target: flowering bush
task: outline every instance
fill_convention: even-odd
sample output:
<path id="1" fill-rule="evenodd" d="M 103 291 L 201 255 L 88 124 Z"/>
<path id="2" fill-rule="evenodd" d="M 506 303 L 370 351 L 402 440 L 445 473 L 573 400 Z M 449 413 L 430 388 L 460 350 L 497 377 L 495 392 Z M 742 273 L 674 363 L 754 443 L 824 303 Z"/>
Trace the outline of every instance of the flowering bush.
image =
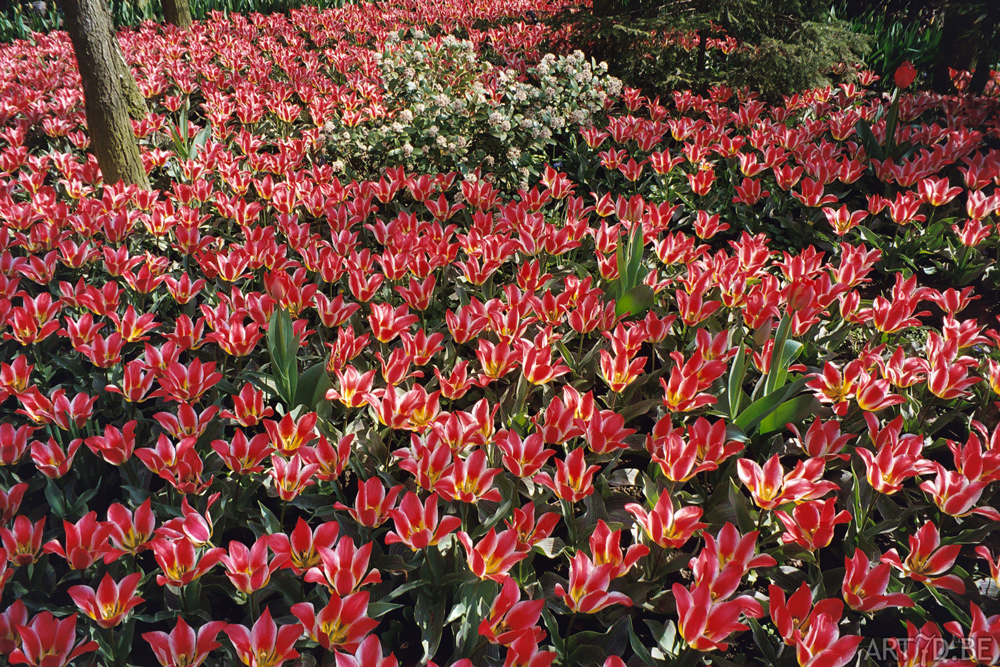
<path id="1" fill-rule="evenodd" d="M 123 38 L 153 112 L 135 125 L 156 190 L 105 184 L 87 151 L 80 97 L 68 43 L 60 34 L 5 47 L 0 209 L 0 650 L 11 664 L 203 665 L 477 665 L 848 664 L 860 657 L 911 664 L 991 664 L 1000 652 L 997 557 L 1000 363 L 996 299 L 1000 158 L 995 100 L 898 92 L 890 99 L 855 85 L 806 91 L 774 107 L 724 88 L 657 99 L 627 88 L 570 139 L 527 189 L 504 193 L 483 176 L 391 166 L 375 179 L 338 177 L 321 139 L 326 122 L 379 126 L 386 111 L 376 51 L 394 58 L 392 34 L 425 22 L 481 45 L 488 30 L 533 31 L 518 20 L 484 30 L 478 20 L 527 12 L 526 3 L 412 1 L 197 24 L 187 35 L 148 26 Z"/>
<path id="2" fill-rule="evenodd" d="M 591 125 L 608 100 L 621 93 L 621 83 L 606 74 L 606 65 L 599 66 L 587 61 L 579 51 L 563 56 L 548 54 L 523 74 L 514 67 L 497 67 L 479 55 L 472 42 L 447 35 L 430 38 L 424 31 L 416 30 L 405 36 L 389 35 L 385 55 L 375 54 L 381 68 L 381 102 L 385 112 L 365 123 L 360 115 L 333 119 L 325 126 L 331 153 L 350 175 L 378 176 L 385 168 L 398 165 L 421 172 L 458 171 L 464 175 L 481 169 L 490 182 L 516 189 L 536 177 L 555 146 L 564 143 L 578 125 Z"/>

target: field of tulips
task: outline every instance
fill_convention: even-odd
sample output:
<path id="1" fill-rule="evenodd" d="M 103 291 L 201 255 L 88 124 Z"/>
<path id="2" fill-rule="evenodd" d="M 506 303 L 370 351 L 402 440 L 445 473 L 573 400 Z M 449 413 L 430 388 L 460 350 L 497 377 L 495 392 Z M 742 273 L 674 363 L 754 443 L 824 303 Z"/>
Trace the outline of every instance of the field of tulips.
<path id="1" fill-rule="evenodd" d="M 151 113 L 134 124 L 154 190 L 104 184 L 87 144 L 79 80 L 68 39 L 59 32 L 0 48 L 0 645 L 3 664 L 135 666 L 456 666 L 867 665 L 946 666 L 1000 664 L 1000 495 L 1000 302 L 1000 100 L 921 94 L 904 65 L 891 95 L 873 92 L 874 75 L 765 106 L 749 91 L 676 92 L 671 99 L 648 99 L 572 49 L 579 37 L 537 21 L 567 0 L 400 0 L 205 21 L 186 33 L 149 24 L 120 36 Z"/>

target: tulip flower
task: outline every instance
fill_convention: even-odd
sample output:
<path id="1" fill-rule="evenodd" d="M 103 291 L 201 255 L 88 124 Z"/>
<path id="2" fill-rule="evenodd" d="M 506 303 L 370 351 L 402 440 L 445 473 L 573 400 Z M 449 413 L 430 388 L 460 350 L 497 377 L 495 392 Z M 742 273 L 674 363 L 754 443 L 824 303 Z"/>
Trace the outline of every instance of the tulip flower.
<path id="1" fill-rule="evenodd" d="M 569 366 L 560 363 L 552 364 L 552 350 L 549 344 L 540 345 L 527 343 L 522 345 L 522 354 L 521 363 L 524 376 L 528 381 L 535 385 L 543 385 L 570 372 Z"/>
<path id="2" fill-rule="evenodd" d="M 298 603 L 291 606 L 291 612 L 301 623 L 307 635 L 325 649 L 330 650 L 337 647 L 349 652 L 355 652 L 368 633 L 378 625 L 378 621 L 367 616 L 370 594 L 366 591 L 352 594 L 342 598 L 334 595 L 326 606 L 317 613 L 311 603 Z"/>
<path id="3" fill-rule="evenodd" d="M 555 478 L 545 472 L 535 475 L 533 481 L 550 489 L 562 500 L 574 503 L 579 501 L 593 493 L 593 477 L 600 469 L 600 465 L 586 466 L 584 449 L 575 449 L 564 460 L 556 459 L 555 463 L 556 473 Z"/>
<path id="4" fill-rule="evenodd" d="M 338 401 L 347 408 L 357 408 L 365 405 L 366 397 L 371 392 L 374 378 L 376 372 L 373 368 L 362 375 L 354 366 L 346 366 L 345 368 L 336 370 L 336 374 L 339 384 L 339 389 L 331 388 L 325 394 L 326 399 Z"/>
<path id="5" fill-rule="evenodd" d="M 551 456 L 555 455 L 554 451 L 545 449 L 541 434 L 536 432 L 523 439 L 516 432 L 504 430 L 499 432 L 494 440 L 494 444 L 503 452 L 503 466 L 514 475 L 521 478 L 534 476 Z"/>
<path id="6" fill-rule="evenodd" d="M 917 77 L 917 71 L 908 59 L 898 66 L 894 73 L 894 82 L 897 87 L 901 89 L 907 89 Z"/>
<path id="7" fill-rule="evenodd" d="M 10 664 L 24 664 L 33 667 L 65 667 L 78 656 L 98 650 L 97 641 L 76 641 L 76 614 L 57 620 L 49 611 L 43 611 L 35 615 L 30 622 L 16 629 L 20 639 L 20 645 L 9 656 Z"/>
<path id="8" fill-rule="evenodd" d="M 275 488 L 280 499 L 286 502 L 294 500 L 305 488 L 316 483 L 312 478 L 320 467 L 318 463 L 308 463 L 300 452 L 288 459 L 272 454 L 271 459 L 272 468 L 268 471 L 268 475 L 273 479 Z"/>
<path id="9" fill-rule="evenodd" d="M 544 413 L 544 423 L 538 430 L 546 444 L 562 444 L 575 437 L 585 435 L 585 427 L 577 413 L 579 411 L 569 406 L 569 399 L 564 390 L 564 398 L 556 397 L 551 400 Z M 591 396 L 588 402 L 592 407 L 593 401 Z M 537 427 L 537 416 L 535 422 Z"/>
<path id="10" fill-rule="evenodd" d="M 210 406 L 199 413 L 195 409 L 190 403 L 182 402 L 176 405 L 176 414 L 171 412 L 160 412 L 153 415 L 156 421 L 167 434 L 179 440 L 190 437 L 199 438 L 206 430 L 219 410 L 217 406 Z"/>
<path id="11" fill-rule="evenodd" d="M 795 434 L 794 442 L 809 458 L 821 458 L 828 461 L 835 459 L 848 460 L 850 455 L 842 453 L 843 448 L 856 436 L 852 434 L 841 434 L 839 421 L 834 420 L 824 421 L 816 418 L 803 436 L 794 424 L 788 424 L 787 428 Z"/>
<path id="12" fill-rule="evenodd" d="M 932 463 L 938 475 L 934 480 L 923 482 L 919 488 L 930 494 L 935 504 L 943 513 L 956 517 L 963 517 L 973 514 L 978 514 L 986 517 L 994 521 L 1000 521 L 1000 512 L 990 507 L 975 507 L 988 483 L 984 480 L 971 480 L 961 472 L 947 470 L 938 463 Z"/>
<path id="13" fill-rule="evenodd" d="M 608 590 L 615 568 L 611 563 L 596 565 L 582 551 L 578 551 L 570 563 L 569 590 L 565 589 L 561 584 L 556 584 L 554 590 L 555 594 L 562 597 L 566 605 L 571 611 L 579 613 L 595 613 L 609 606 L 617 604 L 632 606 L 632 600 L 626 595 Z"/>
<path id="14" fill-rule="evenodd" d="M 866 466 L 868 481 L 876 491 L 889 495 L 899 492 L 905 480 L 920 474 L 925 474 L 934 470 L 933 466 L 921 456 L 924 441 L 920 436 L 913 434 L 900 435 L 903 425 L 903 417 L 897 417 L 881 428 L 876 417 L 867 412 L 865 417 L 869 427 L 870 436 L 876 447 L 876 452 L 861 448 L 855 450 Z"/>
<path id="15" fill-rule="evenodd" d="M 820 613 L 809 625 L 808 629 L 795 645 L 797 659 L 800 667 L 843 667 L 854 659 L 858 647 L 864 638 L 857 635 L 841 636 L 838 627 L 839 619 Z"/>
<path id="16" fill-rule="evenodd" d="M 18 512 L 21 506 L 25 492 L 28 490 L 29 486 L 25 481 L 12 486 L 8 489 L 4 489 L 0 488 L 0 524 L 6 525 L 10 523 Z"/>
<path id="17" fill-rule="evenodd" d="M 611 410 L 595 411 L 591 419 L 586 422 L 585 436 L 587 443 L 588 449 L 596 454 L 603 455 L 612 453 L 616 450 L 629 448 L 625 439 L 635 433 L 635 429 L 624 429 L 625 420 L 622 415 Z"/>
<path id="18" fill-rule="evenodd" d="M 219 415 L 224 418 L 234 420 L 241 426 L 249 428 L 256 425 L 263 419 L 272 415 L 274 411 L 269 407 L 265 407 L 263 400 L 263 392 L 254 388 L 252 384 L 246 383 L 238 394 L 232 397 L 234 407 L 234 411 L 223 410 Z"/>
<path id="19" fill-rule="evenodd" d="M 518 535 L 518 551 L 528 552 L 541 541 L 548 538 L 560 521 L 561 517 L 558 513 L 548 512 L 535 519 L 535 505 L 529 502 L 521 508 L 513 510 L 513 520 L 505 520 L 506 525 Z"/>
<path id="20" fill-rule="evenodd" d="M 832 542 L 835 525 L 851 522 L 851 514 L 845 510 L 837 512 L 835 507 L 836 499 L 830 498 L 824 501 L 809 501 L 796 505 L 791 514 L 781 511 L 774 512 L 787 531 L 780 537 L 783 544 L 794 543 L 810 552 L 826 547 Z"/>
<path id="21" fill-rule="evenodd" d="M 971 624 L 967 637 L 958 622 L 954 621 L 945 624 L 946 629 L 958 638 L 970 664 L 995 665 L 1000 659 L 1000 619 L 996 615 L 988 617 L 978 605 L 970 601 L 970 608 Z"/>
<path id="22" fill-rule="evenodd" d="M 670 493 L 664 492 L 658 498 L 653 510 L 648 511 L 639 504 L 631 503 L 625 505 L 625 509 L 635 517 L 637 523 L 651 542 L 662 548 L 680 549 L 695 532 L 708 526 L 699 521 L 703 513 L 702 508 L 694 506 L 683 507 L 675 511 Z"/>
<path id="23" fill-rule="evenodd" d="M 537 643 L 545 637 L 545 631 L 537 625 L 545 604 L 544 599 L 520 601 L 521 592 L 512 576 L 502 579 L 501 590 L 491 605 L 489 613 L 481 622 L 478 629 L 480 636 L 486 638 L 490 643 L 508 646 L 523 633 L 531 633 Z"/>
<path id="24" fill-rule="evenodd" d="M 339 532 L 339 524 L 333 521 L 323 523 L 313 531 L 301 517 L 297 521 L 295 527 L 289 535 L 278 533 L 272 534 L 269 539 L 269 545 L 276 558 L 281 558 L 284 567 L 289 567 L 298 576 L 302 576 L 310 569 L 319 565 L 322 561 L 320 555 L 321 549 L 334 549 Z"/>
<path id="25" fill-rule="evenodd" d="M 755 555 L 757 530 L 742 536 L 732 523 L 726 523 L 716 536 L 705 535 L 706 546 L 690 564 L 698 587 L 704 586 L 711 594 L 713 600 L 726 599 L 736 591 L 743 577 L 752 569 L 775 566 L 777 561 L 767 554 Z"/>
<path id="26" fill-rule="evenodd" d="M 316 478 L 321 481 L 333 481 L 338 479 L 343 473 L 350 459 L 355 437 L 352 432 L 340 438 L 334 445 L 324 435 L 320 435 L 316 444 L 311 451 L 303 451 L 303 456 L 309 458 L 311 462 L 317 463 L 319 467 L 315 474 Z"/>
<path id="27" fill-rule="evenodd" d="M 768 510 L 773 509 L 783 504 L 793 502 L 797 503 L 818 498 L 838 488 L 835 482 L 822 479 L 824 468 L 824 459 L 814 458 L 798 462 L 793 470 L 785 474 L 780 463 L 780 456 L 776 455 L 767 460 L 763 468 L 750 459 L 739 459 L 738 464 L 738 475 L 743 484 L 750 490 L 752 499 L 760 508 Z"/>
<path id="28" fill-rule="evenodd" d="M 153 537 L 155 526 L 155 517 L 151 505 L 151 499 L 147 498 L 134 512 L 117 503 L 111 505 L 108 509 L 106 526 L 108 530 L 110 545 L 104 557 L 105 563 L 109 563 L 126 553 L 136 554 L 148 548 L 148 543 Z"/>
<path id="29" fill-rule="evenodd" d="M 358 484 L 358 490 L 353 509 L 339 502 L 334 504 L 335 509 L 346 510 L 356 522 L 369 528 L 376 528 L 389 519 L 389 512 L 395 507 L 396 499 L 404 487 L 400 485 L 395 486 L 387 493 L 379 477 L 373 477 Z"/>
<path id="30" fill-rule="evenodd" d="M 269 436 L 264 433 L 259 433 L 248 440 L 242 429 L 237 428 L 232 437 L 228 442 L 224 440 L 215 440 L 211 442 L 211 447 L 219 456 L 230 470 L 236 475 L 248 475 L 262 472 L 266 468 L 262 464 L 263 460 L 274 451 L 271 446 Z"/>
<path id="31" fill-rule="evenodd" d="M 156 577 L 157 582 L 160 586 L 169 585 L 176 588 L 180 588 L 201 577 L 220 561 L 226 550 L 220 547 L 212 548 L 199 554 L 192 543 L 184 538 L 173 539 L 157 538 L 150 543 L 155 559 L 163 574 Z"/>
<path id="32" fill-rule="evenodd" d="M 889 638 L 890 649 L 895 652 L 899 664 L 907 667 L 945 665 L 951 663 L 946 658 L 947 649 L 951 642 L 942 636 L 940 628 L 930 620 L 918 629 L 913 623 L 907 621 L 907 638 Z"/>
<path id="33" fill-rule="evenodd" d="M 336 667 L 398 667 L 398 663 L 392 652 L 387 656 L 383 656 L 381 645 L 376 635 L 369 635 L 352 654 L 336 653 Z"/>
<path id="34" fill-rule="evenodd" d="M 143 573 L 136 573 L 125 576 L 120 582 L 116 582 L 106 573 L 96 591 L 88 586 L 71 586 L 68 593 L 79 608 L 90 618 L 103 628 L 115 627 L 125 620 L 132 609 L 144 601 L 144 598 L 134 595 Z"/>
<path id="35" fill-rule="evenodd" d="M 785 591 L 773 584 L 768 586 L 769 598 L 769 614 L 785 644 L 794 645 L 799 637 L 808 630 L 811 623 L 821 615 L 837 620 L 841 618 L 844 605 L 840 600 L 833 598 L 820 599 L 814 606 L 811 592 L 807 583 L 803 582 L 797 591 L 786 599 Z"/>
<path id="36" fill-rule="evenodd" d="M 233 644 L 240 660 L 248 667 L 278 667 L 288 661 L 296 658 L 300 655 L 294 648 L 295 643 L 302 635 L 302 626 L 298 623 L 279 626 L 272 620 L 269 608 L 265 608 L 263 612 L 250 629 L 242 625 L 230 624 L 223 629 Z"/>
<path id="37" fill-rule="evenodd" d="M 361 587 L 381 582 L 381 573 L 377 570 L 369 570 L 369 564 L 373 543 L 370 542 L 356 549 L 353 539 L 346 537 L 342 537 L 335 548 L 319 548 L 320 564 L 309 569 L 305 574 L 305 582 L 323 584 L 331 593 L 341 596 L 345 596 L 357 591 Z"/>
<path id="38" fill-rule="evenodd" d="M 740 614 L 750 618 L 759 618 L 764 614 L 760 603 L 748 596 L 741 596 L 735 599 L 726 601 L 713 601 L 713 594 L 708 585 L 696 585 L 690 590 L 676 582 L 671 588 L 677 605 L 679 633 L 688 645 L 695 650 L 704 652 L 716 650 L 723 651 L 729 649 L 727 639 L 732 633 L 746 630 L 748 626 L 738 621 Z"/>
<path id="39" fill-rule="evenodd" d="M 65 547 L 55 539 L 45 544 L 43 549 L 47 553 L 54 553 L 66 559 L 70 569 L 84 570 L 103 557 L 107 550 L 111 529 L 97 520 L 97 513 L 92 511 L 86 514 L 75 524 L 64 520 L 65 540 Z"/>
<path id="40" fill-rule="evenodd" d="M 182 618 L 178 616 L 175 628 L 169 632 L 147 632 L 141 636 L 149 645 L 158 661 L 162 667 L 200 667 L 210 652 L 221 646 L 216 640 L 217 636 L 228 625 L 223 621 L 211 621 L 200 627 L 196 633 Z"/>
<path id="41" fill-rule="evenodd" d="M 499 491 L 492 486 L 494 478 L 502 471 L 497 468 L 488 468 L 486 452 L 480 449 L 475 451 L 465 460 L 456 457 L 455 461 L 440 478 L 434 487 L 435 491 L 448 500 L 456 500 L 467 503 L 476 503 L 482 500 L 498 502 L 502 499 Z"/>
<path id="42" fill-rule="evenodd" d="M 611 574 L 613 579 L 624 575 L 636 564 L 638 560 L 649 553 L 649 548 L 643 545 L 632 545 L 623 553 L 621 546 L 621 530 L 611 531 L 609 526 L 602 520 L 598 520 L 597 524 L 589 539 L 589 544 L 595 565 L 611 564 L 613 568 Z"/>
<path id="43" fill-rule="evenodd" d="M 84 442 L 96 455 L 100 456 L 111 465 L 120 465 L 130 458 L 135 448 L 136 440 L 135 431 L 138 425 L 134 419 L 125 424 L 121 431 L 109 424 L 105 426 L 104 436 L 94 436 L 86 438 Z"/>
<path id="44" fill-rule="evenodd" d="M 619 355 L 612 357 L 610 353 L 605 350 L 600 350 L 600 371 L 602 377 L 612 392 L 621 393 L 630 384 L 642 374 L 646 361 L 646 357 L 639 357 L 631 359 L 624 355 Z"/>
<path id="45" fill-rule="evenodd" d="M 675 482 L 686 481 L 700 472 L 716 470 L 722 462 L 741 451 L 745 445 L 737 441 L 727 440 L 725 420 L 718 420 L 713 424 L 701 416 L 687 429 L 687 439 L 682 429 L 673 429 L 671 416 L 667 415 L 659 420 L 654 426 L 652 434 L 647 437 L 646 446 L 654 462 L 658 464 L 665 477 Z"/>
<path id="46" fill-rule="evenodd" d="M 881 560 L 904 573 L 909 578 L 932 587 L 948 589 L 962 595 L 965 591 L 965 582 L 956 574 L 943 574 L 953 566 L 961 549 L 960 545 L 941 545 L 940 535 L 935 524 L 928 520 L 915 534 L 909 537 L 910 554 L 902 561 L 896 549 L 891 549 L 883 555 Z"/>
<path id="47" fill-rule="evenodd" d="M 912 607 L 914 603 L 909 596 L 903 593 L 886 594 L 890 578 L 890 563 L 883 562 L 872 567 L 866 554 L 859 549 L 849 558 L 845 557 L 846 574 L 842 587 L 842 594 L 849 607 L 857 611 L 868 612 L 875 611 L 889 607 Z"/>
<path id="48" fill-rule="evenodd" d="M 271 445 L 284 456 L 289 457 L 296 453 L 300 447 L 308 444 L 318 436 L 315 427 L 318 417 L 315 412 L 309 412 L 296 419 L 292 417 L 290 413 L 285 415 L 280 421 L 266 420 L 262 422 L 271 440 Z"/>
<path id="49" fill-rule="evenodd" d="M 457 537 L 467 552 L 467 563 L 471 572 L 481 579 L 491 579 L 498 582 L 504 581 L 513 565 L 527 557 L 527 553 L 517 550 L 518 540 L 516 531 L 508 530 L 497 533 L 495 528 L 490 528 L 486 535 L 474 546 L 467 532 L 458 532 Z"/>
<path id="50" fill-rule="evenodd" d="M 541 651 L 532 633 L 523 633 L 512 641 L 508 649 L 507 655 L 503 667 L 551 667 L 558 654 L 553 651 Z"/>
<path id="51" fill-rule="evenodd" d="M 269 536 L 263 536 L 255 541 L 252 547 L 248 548 L 242 543 L 234 540 L 229 543 L 228 554 L 220 556 L 220 562 L 226 570 L 226 575 L 235 588 L 246 595 L 250 594 L 265 587 L 269 582 L 272 574 L 283 565 L 286 556 L 282 554 L 274 557 L 268 563 L 268 545 L 270 540 Z"/>
<path id="52" fill-rule="evenodd" d="M 17 630 L 21 627 L 28 625 L 29 617 L 27 608 L 22 600 L 15 600 L 0 616 L 0 653 L 8 655 L 16 649 L 21 642 L 21 638 Z"/>
<path id="53" fill-rule="evenodd" d="M 415 551 L 434 545 L 461 525 L 461 519 L 455 516 L 445 516 L 438 520 L 438 493 L 433 493 L 422 505 L 416 493 L 405 494 L 397 509 L 388 512 L 394 521 L 394 531 L 390 531 L 385 537 L 386 545 L 401 542 Z"/>

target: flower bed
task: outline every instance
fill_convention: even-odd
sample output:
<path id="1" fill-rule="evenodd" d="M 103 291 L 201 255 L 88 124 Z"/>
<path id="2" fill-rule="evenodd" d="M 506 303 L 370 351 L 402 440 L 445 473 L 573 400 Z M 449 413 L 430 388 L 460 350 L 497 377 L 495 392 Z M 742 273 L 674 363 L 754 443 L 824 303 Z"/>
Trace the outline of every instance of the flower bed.
<path id="1" fill-rule="evenodd" d="M 997 270 L 1000 166 L 996 101 L 900 93 L 889 99 L 858 85 L 806 92 L 768 108 L 747 91 L 677 92 L 671 100 L 649 100 L 562 47 L 559 59 L 541 54 L 568 38 L 524 17 L 555 5 L 411 2 L 208 22 L 183 35 L 149 26 L 122 37 L 153 111 L 135 126 L 155 191 L 102 185 L 87 143 L 69 43 L 58 34 L 4 48 L 0 218 L 0 464 L 3 550 L 0 650 L 12 664 L 150 664 L 345 665 L 655 665 L 667 663 L 845 665 L 858 655 L 929 666 L 941 645 L 987 665 L 1000 650 L 996 489 L 1000 466 Z M 499 142 L 492 169 L 448 145 L 401 166 L 378 150 L 352 165 L 364 137 L 427 139 L 414 107 L 446 93 L 485 114 L 476 131 Z M 425 102 L 402 96 L 396 58 L 422 63 Z M 462 138 L 465 119 L 441 99 L 437 116 Z M 549 117 L 506 96 L 551 95 Z M 490 104 L 525 132 L 495 132 Z M 470 66 L 460 81 L 432 61 L 437 56 Z"/>

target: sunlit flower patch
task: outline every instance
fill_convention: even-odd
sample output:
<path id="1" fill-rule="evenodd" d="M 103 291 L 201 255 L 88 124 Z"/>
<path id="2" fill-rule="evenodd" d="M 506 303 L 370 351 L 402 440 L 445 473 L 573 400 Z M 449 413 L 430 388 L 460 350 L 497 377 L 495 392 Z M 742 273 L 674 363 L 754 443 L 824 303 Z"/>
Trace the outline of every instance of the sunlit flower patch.
<path id="1" fill-rule="evenodd" d="M 678 92 L 670 99 L 648 99 L 572 50 L 573 37 L 528 18 L 560 8 L 554 4 L 470 2 L 363 4 L 337 10 L 210 20 L 184 34 L 150 25 L 120 36 L 151 111 L 134 125 L 154 190 L 105 184 L 87 146 L 77 75 L 66 36 L 55 34 L 3 48 L 0 225 L 0 650 L 10 664 L 207 665 L 533 665 L 795 664 L 837 667 L 865 659 L 907 665 L 994 664 L 1000 651 L 997 482 L 1000 478 L 998 286 L 999 131 L 996 99 L 872 93 L 873 76 L 766 106 L 749 91 Z M 487 125 L 517 124 L 530 141 L 493 146 L 491 166 L 450 147 L 462 120 L 455 99 L 484 112 Z M 417 108 L 434 103 L 445 149 L 408 156 L 373 150 L 361 161 L 344 146 L 424 134 Z M 426 58 L 428 71 L 444 78 L 457 58 L 470 67 L 461 80 L 432 79 L 419 103 L 399 93 L 408 63 Z M 503 97 L 544 95 L 557 85 L 546 117 Z"/>

